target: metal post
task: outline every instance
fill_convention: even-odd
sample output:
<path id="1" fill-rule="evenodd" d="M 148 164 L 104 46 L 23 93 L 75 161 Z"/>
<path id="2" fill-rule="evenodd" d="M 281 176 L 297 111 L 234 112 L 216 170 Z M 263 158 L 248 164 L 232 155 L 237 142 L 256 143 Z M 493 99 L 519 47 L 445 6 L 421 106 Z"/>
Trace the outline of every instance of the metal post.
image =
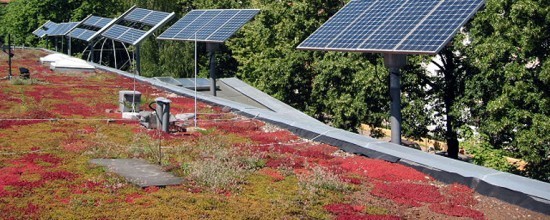
<path id="1" fill-rule="evenodd" d="M 112 40 L 113 52 L 114 57 L 114 61 L 115 69 L 118 69 L 117 60 L 116 51 L 117 53 L 116 49 L 115 42 L 116 41 Z"/>
<path id="2" fill-rule="evenodd" d="M 406 65 L 407 60 L 406 55 L 402 54 L 384 54 L 384 59 L 386 67 L 389 69 L 390 75 L 390 85 L 391 107 L 391 115 L 390 119 L 391 125 L 391 142 L 397 144 L 401 144 L 401 128 L 402 121 L 401 108 L 400 91 L 401 87 L 400 82 L 401 78 L 400 71 L 401 68 Z"/>
<path id="3" fill-rule="evenodd" d="M 71 49 L 72 43 L 72 41 L 70 35 L 68 38 L 68 55 L 71 56 L 72 56 L 72 50 L 71 52 L 72 47 Z"/>
<path id="4" fill-rule="evenodd" d="M 207 50 L 209 55 L 210 61 L 210 77 L 212 81 L 211 84 L 211 89 L 213 96 L 217 96 L 217 94 L 216 87 L 217 89 L 216 82 L 216 60 L 215 53 L 217 49 L 218 51 L 219 45 L 220 44 L 216 44 L 208 43 L 207 46 Z"/>
<path id="5" fill-rule="evenodd" d="M 136 49 L 134 53 L 135 53 L 135 58 L 136 66 L 135 64 L 136 69 L 136 73 L 138 73 L 135 75 L 141 75 L 141 66 L 140 49 L 140 44 L 135 45 Z"/>
<path id="6" fill-rule="evenodd" d="M 11 34 L 8 34 L 8 65 L 9 71 L 8 76 L 9 80 L 11 80 L 13 75 L 12 74 L 12 55 L 11 38 Z"/>
<path id="7" fill-rule="evenodd" d="M 91 41 L 89 42 L 90 52 L 90 56 L 91 62 L 96 62 L 94 61 L 95 57 L 94 53 L 95 53 L 94 49 L 94 45 L 93 41 Z"/>

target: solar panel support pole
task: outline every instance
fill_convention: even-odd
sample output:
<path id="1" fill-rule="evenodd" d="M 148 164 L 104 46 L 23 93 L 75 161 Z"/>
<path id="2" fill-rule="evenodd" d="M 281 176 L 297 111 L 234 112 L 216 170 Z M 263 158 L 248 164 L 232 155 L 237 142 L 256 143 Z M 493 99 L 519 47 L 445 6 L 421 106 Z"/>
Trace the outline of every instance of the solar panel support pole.
<path id="1" fill-rule="evenodd" d="M 8 73 L 8 79 L 11 80 L 13 75 L 12 74 L 12 51 L 11 38 L 11 34 L 8 34 L 8 64 L 9 68 Z"/>
<path id="2" fill-rule="evenodd" d="M 216 82 L 216 59 L 215 54 L 218 49 L 219 51 L 219 44 L 211 43 L 207 43 L 207 50 L 209 55 L 210 61 L 210 76 L 212 81 L 211 84 L 211 88 L 212 94 L 213 96 L 217 96 L 217 94 L 216 87 L 217 89 Z"/>
<path id="3" fill-rule="evenodd" d="M 89 42 L 90 52 L 90 60 L 91 62 L 95 62 L 94 59 L 95 58 L 94 53 L 95 53 L 94 48 L 94 42 L 92 41 Z"/>
<path id="4" fill-rule="evenodd" d="M 390 77 L 390 85 L 391 107 L 391 115 L 390 119 L 391 125 L 391 142 L 397 144 L 401 144 L 401 128 L 402 121 L 401 108 L 400 91 L 401 87 L 400 83 L 401 77 L 400 73 L 400 69 L 405 66 L 407 62 L 407 58 L 405 54 L 384 54 L 384 60 L 385 66 L 389 69 Z"/>
<path id="5" fill-rule="evenodd" d="M 135 59 L 136 64 L 135 66 L 136 70 L 136 75 L 141 75 L 141 67 L 140 48 L 141 48 L 140 44 L 136 44 L 138 45 L 135 45 Z"/>
<path id="6" fill-rule="evenodd" d="M 72 56 L 72 50 L 71 52 L 72 47 L 71 49 L 72 45 L 72 41 L 70 36 L 68 36 L 68 55 L 71 56 Z"/>

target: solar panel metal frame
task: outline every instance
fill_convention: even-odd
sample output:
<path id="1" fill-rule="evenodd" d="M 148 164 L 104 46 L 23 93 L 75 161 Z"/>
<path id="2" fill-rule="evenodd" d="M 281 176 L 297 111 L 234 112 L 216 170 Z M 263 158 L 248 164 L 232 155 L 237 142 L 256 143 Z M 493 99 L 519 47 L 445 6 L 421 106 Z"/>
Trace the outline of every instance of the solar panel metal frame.
<path id="1" fill-rule="evenodd" d="M 111 23 L 100 30 L 93 36 L 94 38 L 100 34 L 105 37 L 111 39 L 119 41 L 133 45 L 137 45 L 141 43 L 145 38 L 149 36 L 160 27 L 165 24 L 169 21 L 175 16 L 174 12 L 167 14 L 165 18 L 164 18 L 155 25 L 153 26 L 146 23 L 142 23 L 144 24 L 152 26 L 148 31 L 145 31 L 129 27 L 128 28 L 140 32 L 144 32 L 140 36 L 131 42 L 127 40 L 121 41 L 125 37 L 123 36 L 116 37 L 112 36 L 105 36 L 105 32 L 106 33 L 112 28 L 121 20 L 126 20 L 125 17 L 137 9 L 144 10 L 149 10 L 147 9 L 143 9 L 133 6 L 128 10 L 120 16 L 112 21 Z M 132 22 L 137 22 L 136 20 Z M 154 11 L 157 12 L 159 11 Z M 161 12 L 164 13 L 166 12 Z"/>
<path id="2" fill-rule="evenodd" d="M 297 47 L 297 49 L 306 50 L 382 53 L 409 54 L 437 54 L 443 47 L 449 43 L 463 25 L 464 26 L 484 4 L 484 0 L 426 0 L 422 1 L 362 0 L 352 0 Z M 374 7 L 378 4 L 391 4 L 393 3 L 402 7 L 407 4 L 417 7 L 422 3 L 433 4 L 428 10 L 419 12 L 427 13 L 405 26 L 406 19 L 398 20 L 416 11 L 398 8 L 393 8 L 380 15 L 389 15 L 382 18 L 374 17 L 378 11 L 388 9 L 380 6 Z M 455 16 L 453 20 L 447 17 L 443 18 L 438 14 L 442 7 L 448 7 L 445 12 L 460 11 L 450 6 L 457 3 L 469 6 L 463 13 L 445 14 L 447 16 Z M 447 23 L 444 29 L 445 33 L 437 34 L 425 31 L 441 31 L 437 27 L 442 27 L 440 20 L 456 21 Z M 402 38 L 392 39 L 392 33 L 382 27 L 399 31 Z M 438 45 L 415 45 L 413 39 L 425 42 L 436 42 Z M 423 31 L 425 37 L 439 37 L 438 41 L 422 40 L 419 31 Z M 370 38 L 380 32 L 380 37 L 374 40 Z M 355 36 L 355 38 L 344 38 L 348 36 Z M 363 38 L 357 38 L 358 35 L 363 35 Z M 429 23 L 435 21 L 433 24 Z"/>
<path id="3" fill-rule="evenodd" d="M 257 15 L 261 11 L 258 9 L 209 9 L 207 10 L 193 10 L 179 20 L 160 35 L 156 39 L 163 40 L 192 41 L 218 43 L 223 43 L 243 26 Z M 215 36 L 215 34 L 223 30 L 223 28 L 228 26 L 230 24 L 235 25 L 229 30 L 224 30 L 225 36 L 214 40 L 209 39 Z M 230 23 L 241 17 L 236 17 L 242 12 L 252 12 L 252 14 L 247 14 L 247 17 L 236 23 Z M 186 34 L 193 37 L 177 37 L 188 28 L 194 29 L 191 34 Z M 217 20 L 215 19 L 225 12 L 235 12 L 230 19 L 223 17 Z M 195 34 L 204 31 L 204 27 L 208 27 L 211 28 L 210 32 L 206 32 L 206 37 L 200 37 Z M 208 20 L 201 20 L 200 18 L 208 13 L 212 13 L 215 12 L 219 12 L 214 15 Z M 199 15 L 193 18 L 197 12 Z M 170 33 L 174 33 L 169 36 L 167 35 Z"/>
<path id="4" fill-rule="evenodd" d="M 58 23 L 53 22 L 49 20 L 43 24 L 38 28 L 34 31 L 32 33 L 40 38 L 42 38 L 49 35 L 47 34 L 51 32 L 58 27 Z M 44 30 L 44 28 L 48 28 L 48 30 Z"/>

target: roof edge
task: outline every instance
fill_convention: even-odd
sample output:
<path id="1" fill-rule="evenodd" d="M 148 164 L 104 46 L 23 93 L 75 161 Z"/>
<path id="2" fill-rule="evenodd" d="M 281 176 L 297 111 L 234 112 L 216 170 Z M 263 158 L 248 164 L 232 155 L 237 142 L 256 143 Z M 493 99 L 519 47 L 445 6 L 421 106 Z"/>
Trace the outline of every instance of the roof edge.
<path id="1" fill-rule="evenodd" d="M 484 195 L 494 197 L 512 204 L 548 215 L 550 215 L 550 183 L 540 181 L 475 165 L 436 155 L 430 154 L 391 143 L 381 141 L 347 131 L 331 127 L 325 124 L 311 123 L 311 119 L 303 120 L 288 119 L 284 114 L 262 109 L 205 94 L 197 94 L 197 99 L 210 104 L 231 107 L 236 113 L 278 125 L 304 138 L 336 146 L 345 151 L 374 158 L 400 163 L 411 167 L 430 175 L 440 181 L 447 183 L 457 182 L 469 186 L 477 192 Z M 89 63 L 97 68 L 122 75 L 183 96 L 194 97 L 194 91 L 133 74 L 94 63 Z M 45 50 L 54 53 L 53 51 Z"/>

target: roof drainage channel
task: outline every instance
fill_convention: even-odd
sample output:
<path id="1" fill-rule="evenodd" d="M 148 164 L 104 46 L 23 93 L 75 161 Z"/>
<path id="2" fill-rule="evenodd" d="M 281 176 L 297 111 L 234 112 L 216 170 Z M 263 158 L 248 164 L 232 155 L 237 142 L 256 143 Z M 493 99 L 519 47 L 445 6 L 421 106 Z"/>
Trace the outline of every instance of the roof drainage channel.
<path id="1" fill-rule="evenodd" d="M 543 182 L 463 162 L 385 142 L 328 126 L 319 122 L 315 123 L 308 117 L 289 117 L 289 115 L 258 108 L 204 94 L 197 94 L 198 99 L 207 103 L 230 107 L 238 111 L 237 113 L 278 125 L 304 138 L 340 147 L 344 151 L 404 164 L 428 174 L 445 183 L 457 182 L 467 185 L 481 194 L 498 198 L 504 201 L 545 214 L 550 214 L 550 184 Z M 112 72 L 141 81 L 177 94 L 192 97 L 194 96 L 194 91 L 175 86 L 107 67 L 91 63 L 100 69 Z"/>

